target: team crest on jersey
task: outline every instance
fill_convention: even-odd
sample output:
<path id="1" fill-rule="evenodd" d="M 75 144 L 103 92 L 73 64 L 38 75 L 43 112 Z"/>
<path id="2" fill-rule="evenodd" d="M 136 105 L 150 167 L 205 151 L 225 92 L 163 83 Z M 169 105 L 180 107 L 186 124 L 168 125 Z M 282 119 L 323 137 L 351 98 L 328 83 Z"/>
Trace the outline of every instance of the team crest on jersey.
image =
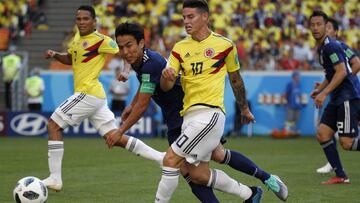
<path id="1" fill-rule="evenodd" d="M 205 48 L 204 55 L 205 57 L 210 58 L 215 54 L 215 50 L 212 48 L 207 48 L 206 50 Z"/>
<path id="2" fill-rule="evenodd" d="M 86 42 L 85 40 L 82 44 L 83 48 L 87 48 L 88 44 L 87 40 Z"/>

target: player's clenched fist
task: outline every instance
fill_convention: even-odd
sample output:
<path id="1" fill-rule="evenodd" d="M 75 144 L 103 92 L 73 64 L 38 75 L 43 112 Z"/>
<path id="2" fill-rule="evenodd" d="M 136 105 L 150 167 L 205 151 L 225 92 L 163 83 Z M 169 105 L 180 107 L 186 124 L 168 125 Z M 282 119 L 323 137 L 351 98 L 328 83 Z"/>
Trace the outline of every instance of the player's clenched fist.
<path id="1" fill-rule="evenodd" d="M 164 70 L 163 68 L 162 74 L 163 78 L 168 80 L 173 81 L 176 79 L 175 72 L 175 70 L 171 68 L 165 68 Z"/>
<path id="2" fill-rule="evenodd" d="M 56 54 L 58 52 L 56 52 L 52 50 L 47 50 L 45 54 L 45 58 L 48 59 L 49 58 L 53 58 Z"/>
<path id="3" fill-rule="evenodd" d="M 241 123 L 246 124 L 251 123 L 249 122 L 255 123 L 255 121 L 256 123 L 255 118 L 249 109 L 250 108 L 247 108 L 241 111 Z"/>

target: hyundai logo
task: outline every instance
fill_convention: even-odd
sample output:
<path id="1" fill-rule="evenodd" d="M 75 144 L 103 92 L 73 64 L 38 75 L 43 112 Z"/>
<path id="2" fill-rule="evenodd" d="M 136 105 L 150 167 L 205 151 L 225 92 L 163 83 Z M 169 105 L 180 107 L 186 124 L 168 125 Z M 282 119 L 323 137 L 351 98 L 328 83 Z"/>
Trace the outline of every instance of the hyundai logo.
<path id="1" fill-rule="evenodd" d="M 25 114 L 20 114 L 14 117 L 11 121 L 10 125 L 11 127 L 16 133 L 27 136 L 36 136 L 46 132 L 47 128 L 47 118 L 39 114 L 33 113 L 23 113 Z"/>

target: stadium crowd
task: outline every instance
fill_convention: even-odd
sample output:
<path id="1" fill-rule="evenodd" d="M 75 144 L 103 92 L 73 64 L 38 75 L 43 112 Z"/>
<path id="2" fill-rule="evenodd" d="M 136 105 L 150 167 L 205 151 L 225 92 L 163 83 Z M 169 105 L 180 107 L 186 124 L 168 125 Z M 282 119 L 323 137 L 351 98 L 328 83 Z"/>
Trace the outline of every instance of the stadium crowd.
<path id="1" fill-rule="evenodd" d="M 341 33 L 339 37 L 353 48 L 358 53 L 360 49 L 360 5 L 357 0 L 332 0 L 312 1 L 290 0 L 226 0 L 220 1 L 208 0 L 212 14 L 211 25 L 215 31 L 233 40 L 237 44 L 239 58 L 244 70 L 265 70 L 269 71 L 276 70 L 309 70 L 320 69 L 315 60 L 315 43 L 311 36 L 309 28 L 308 19 L 313 10 L 320 9 L 326 12 L 329 16 L 333 16 L 340 24 Z M 182 23 L 181 6 L 182 1 L 158 0 L 93 0 L 93 4 L 96 10 L 100 32 L 113 36 L 116 24 L 127 21 L 141 23 L 146 29 L 146 46 L 160 52 L 166 57 L 176 41 L 185 36 Z"/>
<path id="2" fill-rule="evenodd" d="M 46 21 L 46 17 L 43 11 L 45 0 L 1 0 L 0 3 L 0 51 L 7 51 L 10 46 L 15 46 L 18 42 L 20 38 L 30 35 L 33 26 L 38 29 L 47 29 Z"/>

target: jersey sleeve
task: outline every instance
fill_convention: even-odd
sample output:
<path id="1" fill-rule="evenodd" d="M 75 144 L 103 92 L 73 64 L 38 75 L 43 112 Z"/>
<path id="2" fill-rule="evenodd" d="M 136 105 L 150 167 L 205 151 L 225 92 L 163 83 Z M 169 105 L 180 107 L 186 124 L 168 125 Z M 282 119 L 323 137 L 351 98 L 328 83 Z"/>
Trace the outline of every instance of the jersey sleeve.
<path id="1" fill-rule="evenodd" d="M 73 46 L 74 42 L 71 42 L 71 43 L 68 49 L 67 48 L 67 53 L 71 55 L 73 51 Z"/>
<path id="2" fill-rule="evenodd" d="M 341 43 L 342 46 L 345 52 L 347 58 L 348 56 L 349 60 L 349 61 L 356 56 L 356 55 L 352 49 L 347 45 L 345 43 Z"/>
<path id="3" fill-rule="evenodd" d="M 164 67 L 158 62 L 154 60 L 150 60 L 152 61 L 147 61 L 142 68 L 141 81 L 140 89 L 140 93 L 147 93 L 152 94 L 155 92 L 157 84 L 159 84 L 162 70 Z"/>
<path id="4" fill-rule="evenodd" d="M 334 43 L 332 43 L 330 44 L 324 48 L 324 53 L 327 58 L 328 56 L 328 58 L 332 65 L 334 65 L 334 66 L 340 63 L 345 62 L 345 56 L 343 48 L 338 44 Z"/>
<path id="5" fill-rule="evenodd" d="M 79 40 L 80 36 L 79 32 L 77 31 L 75 34 L 75 35 L 69 45 L 69 47 L 67 51 L 70 55 L 73 53 L 73 49 L 75 48 L 73 48 L 75 44 L 75 41 Z"/>
<path id="6" fill-rule="evenodd" d="M 104 40 L 101 44 L 98 50 L 99 53 L 108 54 L 115 54 L 119 52 L 118 46 L 117 46 L 116 42 L 109 37 L 106 36 L 104 39 Z"/>
<path id="7" fill-rule="evenodd" d="M 180 54 L 181 53 L 180 50 L 181 50 L 179 44 L 175 44 L 175 45 L 172 50 L 168 59 L 167 66 L 172 68 L 176 71 L 176 75 L 178 75 L 180 70 L 181 64 L 183 61 Z"/>
<path id="8" fill-rule="evenodd" d="M 231 49 L 231 50 L 225 59 L 225 61 L 228 73 L 229 72 L 234 72 L 240 69 L 240 66 L 238 58 L 237 50 L 235 45 L 233 43 Z"/>

